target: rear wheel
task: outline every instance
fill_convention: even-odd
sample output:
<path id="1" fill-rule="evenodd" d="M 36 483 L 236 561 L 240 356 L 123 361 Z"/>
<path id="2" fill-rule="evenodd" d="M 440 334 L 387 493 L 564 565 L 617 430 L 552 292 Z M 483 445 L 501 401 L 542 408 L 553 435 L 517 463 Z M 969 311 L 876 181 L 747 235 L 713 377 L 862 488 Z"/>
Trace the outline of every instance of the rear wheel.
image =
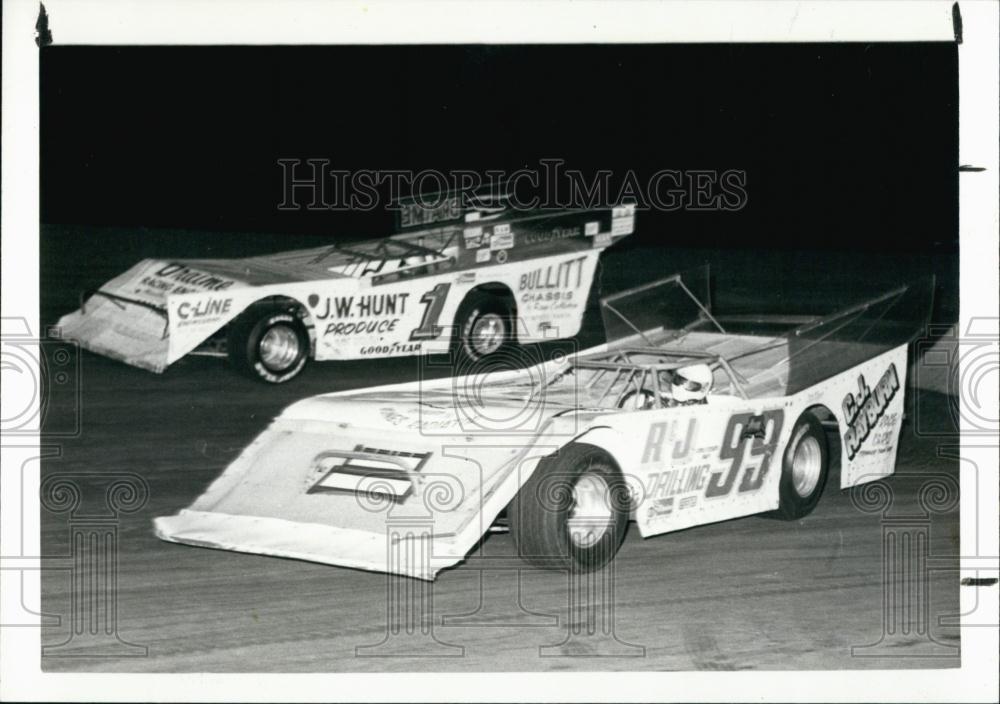
<path id="1" fill-rule="evenodd" d="M 819 420 L 809 412 L 799 418 L 794 427 L 782 460 L 782 473 L 779 486 L 779 507 L 776 512 L 777 517 L 787 520 L 794 520 L 808 515 L 818 504 L 826 483 L 829 466 L 828 448 L 825 432 Z"/>
<path id="2" fill-rule="evenodd" d="M 526 562 L 548 568 L 574 568 L 584 572 L 598 569 L 611 561 L 621 545 L 628 522 L 628 497 L 627 486 L 621 473 L 604 451 L 597 447 L 581 443 L 574 443 L 565 447 L 556 455 L 543 459 L 508 507 L 508 518 L 513 539 L 520 555 Z"/>
<path id="3" fill-rule="evenodd" d="M 254 379 L 275 384 L 289 381 L 300 373 L 308 360 L 310 345 L 308 332 L 300 318 L 292 311 L 280 306 L 253 306 L 230 324 L 227 335 L 227 354 L 233 366 L 242 373 Z"/>
<path id="4" fill-rule="evenodd" d="M 464 361 L 476 362 L 498 353 L 514 343 L 512 306 L 504 296 L 481 291 L 476 291 L 469 294 L 463 302 L 455 316 L 456 334 L 455 348 Z"/>

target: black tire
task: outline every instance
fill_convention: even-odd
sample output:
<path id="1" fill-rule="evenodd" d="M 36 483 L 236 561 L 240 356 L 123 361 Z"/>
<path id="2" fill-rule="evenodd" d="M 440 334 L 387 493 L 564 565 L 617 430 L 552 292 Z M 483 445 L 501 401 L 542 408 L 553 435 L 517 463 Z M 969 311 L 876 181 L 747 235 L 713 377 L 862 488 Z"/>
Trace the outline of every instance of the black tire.
<path id="1" fill-rule="evenodd" d="M 513 540 L 521 558 L 530 564 L 551 569 L 574 569 L 587 572 L 601 568 L 613 559 L 623 541 L 629 516 L 628 491 L 624 478 L 605 451 L 595 446 L 582 443 L 573 443 L 560 450 L 558 454 L 543 459 L 507 508 L 507 515 Z M 588 536 L 593 542 L 576 540 L 571 533 L 569 520 L 574 506 L 574 487 L 581 481 L 591 481 L 595 477 L 602 480 L 607 490 L 603 505 L 592 513 L 594 535 Z M 577 516 L 585 524 L 576 535 L 582 535 L 587 529 L 586 516 Z M 606 510 L 611 510 L 606 523 L 596 517 Z"/>
<path id="2" fill-rule="evenodd" d="M 792 431 L 789 442 L 782 457 L 782 470 L 779 487 L 779 508 L 773 513 L 776 517 L 785 520 L 795 520 L 810 514 L 818 503 L 825 487 L 829 470 L 829 451 L 825 432 L 819 420 L 813 414 L 806 412 L 798 419 Z M 799 465 L 810 467 L 805 471 L 795 471 L 796 452 L 802 453 L 798 458 Z"/>
<path id="3" fill-rule="evenodd" d="M 284 383 L 296 377 L 304 369 L 310 353 L 310 337 L 302 321 L 290 308 L 278 305 L 261 305 L 251 307 L 232 322 L 227 329 L 227 353 L 232 366 L 243 374 L 257 380 L 275 384 Z M 297 348 L 278 363 L 268 362 L 262 354 L 265 337 L 270 331 L 285 331 L 297 343 Z"/>
<path id="4" fill-rule="evenodd" d="M 477 362 L 508 350 L 513 346 L 515 339 L 513 327 L 514 320 L 513 305 L 507 297 L 482 291 L 473 291 L 467 296 L 458 309 L 454 321 L 456 333 L 454 343 L 454 348 L 462 362 Z M 502 326 L 501 338 L 497 346 L 484 353 L 474 341 L 474 333 L 477 323 L 488 316 Z"/>

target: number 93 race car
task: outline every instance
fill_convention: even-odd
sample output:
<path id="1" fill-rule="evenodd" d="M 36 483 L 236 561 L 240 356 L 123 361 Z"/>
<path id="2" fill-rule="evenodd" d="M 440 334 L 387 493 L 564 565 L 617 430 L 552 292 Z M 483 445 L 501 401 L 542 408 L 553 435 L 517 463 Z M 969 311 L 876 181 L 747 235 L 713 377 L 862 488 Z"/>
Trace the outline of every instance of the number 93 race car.
<path id="1" fill-rule="evenodd" d="M 298 376 L 310 357 L 321 360 L 397 357 L 425 353 L 429 344 L 449 346 L 469 361 L 495 354 L 529 336 L 549 339 L 572 336 L 578 333 L 601 251 L 634 231 L 634 206 L 626 205 L 603 210 L 519 211 L 493 206 L 464 208 L 461 196 L 448 196 L 429 205 L 401 204 L 400 233 L 384 239 L 238 259 L 144 260 L 92 293 L 78 309 L 58 322 L 63 337 L 77 341 L 84 348 L 157 373 L 189 353 L 228 356 L 234 368 L 264 382 L 281 383 Z"/>
<path id="2" fill-rule="evenodd" d="M 858 305 L 763 335 L 726 330 L 710 311 L 707 267 L 608 297 L 601 300 L 608 342 L 594 349 L 510 371 L 485 361 L 463 376 L 315 396 L 289 406 L 189 508 L 154 521 L 158 537 L 178 543 L 281 556 L 428 579 L 462 560 L 504 511 L 520 557 L 542 567 L 593 570 L 613 559 L 632 520 L 643 537 L 763 512 L 791 521 L 808 515 L 833 481 L 842 489 L 892 475 L 903 418 L 908 344 L 924 326 L 930 310 L 933 280 L 902 286 Z"/>

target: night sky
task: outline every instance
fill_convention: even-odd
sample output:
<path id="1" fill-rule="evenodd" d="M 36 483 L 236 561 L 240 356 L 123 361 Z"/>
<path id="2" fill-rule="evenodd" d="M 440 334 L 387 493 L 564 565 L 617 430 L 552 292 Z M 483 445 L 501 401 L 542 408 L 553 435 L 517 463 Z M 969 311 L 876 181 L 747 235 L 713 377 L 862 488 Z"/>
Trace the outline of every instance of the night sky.
<path id="1" fill-rule="evenodd" d="M 746 206 L 735 212 L 652 211 L 641 214 L 636 243 L 684 246 L 867 249 L 952 253 L 957 247 L 957 49 L 953 43 L 817 45 L 583 45 L 567 46 L 94 48 L 53 46 L 41 51 L 43 223 L 186 228 L 215 231 L 305 234 L 336 238 L 385 234 L 393 219 L 388 213 L 279 211 L 283 185 L 278 158 L 325 158 L 336 169 L 516 169 L 554 158 L 586 173 L 608 168 L 619 178 L 630 168 L 643 180 L 659 169 L 736 169 L 746 171 Z"/>

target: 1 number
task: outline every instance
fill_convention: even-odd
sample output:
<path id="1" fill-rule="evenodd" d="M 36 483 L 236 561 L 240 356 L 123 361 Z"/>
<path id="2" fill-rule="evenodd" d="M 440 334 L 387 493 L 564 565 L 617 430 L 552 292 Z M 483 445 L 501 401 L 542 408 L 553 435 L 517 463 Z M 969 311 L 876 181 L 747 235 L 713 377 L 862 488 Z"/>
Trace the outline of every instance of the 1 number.
<path id="1" fill-rule="evenodd" d="M 439 337 L 442 329 L 437 324 L 448 293 L 450 289 L 450 283 L 440 283 L 421 297 L 420 302 L 426 305 L 420 325 L 411 332 L 409 340 L 420 340 L 433 339 Z"/>

